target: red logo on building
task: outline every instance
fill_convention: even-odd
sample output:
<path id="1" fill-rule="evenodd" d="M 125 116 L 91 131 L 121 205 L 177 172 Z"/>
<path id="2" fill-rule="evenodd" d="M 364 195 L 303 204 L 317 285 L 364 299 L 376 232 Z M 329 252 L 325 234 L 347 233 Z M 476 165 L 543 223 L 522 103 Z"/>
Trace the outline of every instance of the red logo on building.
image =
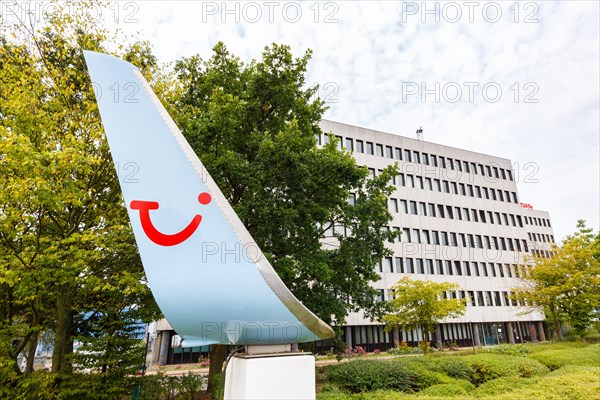
<path id="1" fill-rule="evenodd" d="M 172 246 L 177 245 L 185 241 L 196 231 L 202 220 L 202 215 L 195 215 L 192 220 L 184 229 L 177 233 L 173 234 L 166 234 L 162 233 L 155 228 L 150 217 L 150 210 L 155 210 L 159 209 L 159 203 L 153 201 L 133 200 L 130 204 L 131 209 L 135 210 L 139 210 L 141 224 L 144 232 L 150 240 L 156 244 L 163 246 Z M 210 203 L 211 197 L 209 193 L 203 192 L 198 196 L 198 200 L 201 204 L 206 205 Z"/>
<path id="2" fill-rule="evenodd" d="M 534 209 L 533 208 L 533 206 L 531 204 L 525 203 L 519 203 L 522 208 Z"/>

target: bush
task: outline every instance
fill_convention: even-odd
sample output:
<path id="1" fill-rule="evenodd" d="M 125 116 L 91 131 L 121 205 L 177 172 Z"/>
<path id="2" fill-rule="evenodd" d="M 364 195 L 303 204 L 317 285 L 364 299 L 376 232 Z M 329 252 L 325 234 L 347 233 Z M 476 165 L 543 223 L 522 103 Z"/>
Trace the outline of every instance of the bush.
<path id="1" fill-rule="evenodd" d="M 413 354 L 417 354 L 420 352 L 418 348 L 412 347 L 395 347 L 397 348 L 392 348 L 387 350 L 387 354 L 392 355 L 400 355 Z"/>
<path id="2" fill-rule="evenodd" d="M 508 344 L 503 344 L 485 349 L 484 352 L 509 355 L 516 356 L 525 356 L 531 352 L 531 350 L 523 345 L 519 344 L 514 345 Z"/>
<path id="3" fill-rule="evenodd" d="M 600 343 L 600 333 L 589 333 L 582 339 L 587 343 Z"/>
<path id="4" fill-rule="evenodd" d="M 447 383 L 454 383 L 453 379 L 438 371 L 431 369 L 431 362 L 423 358 L 410 358 L 406 359 L 386 360 L 355 360 L 342 364 L 330 366 L 327 373 L 328 381 L 337 385 L 342 389 L 353 393 L 385 389 L 391 389 L 409 393 L 418 391 L 434 384 Z"/>
<path id="5" fill-rule="evenodd" d="M 466 395 L 476 388 L 470 382 L 466 381 L 458 381 L 453 383 L 436 384 L 424 389 L 421 393 L 424 395 L 435 396 L 452 397 L 450 396 Z"/>
<path id="6" fill-rule="evenodd" d="M 441 371 L 448 375 L 448 376 L 456 379 L 469 380 L 473 373 L 472 367 L 463 360 L 462 357 L 444 357 L 436 359 L 436 363 Z"/>
<path id="7" fill-rule="evenodd" d="M 470 381 L 477 386 L 487 381 L 505 376 L 512 376 L 529 377 L 546 373 L 548 370 L 544 365 L 537 361 L 529 358 L 496 354 L 483 354 L 470 355 L 461 357 L 472 369 L 471 377 Z"/>
<path id="8" fill-rule="evenodd" d="M 530 358 L 537 360 L 552 370 L 568 365 L 593 366 L 600 366 L 600 344 L 595 344 L 589 346 L 576 348 L 539 351 L 530 355 Z"/>
<path id="9" fill-rule="evenodd" d="M 525 379 L 517 377 L 512 376 L 510 377 L 503 377 L 491 380 L 486 382 L 482 384 L 476 389 L 475 394 L 478 396 L 491 396 L 501 394 L 508 393 L 514 390 L 530 385 L 538 380 L 538 378 Z"/>

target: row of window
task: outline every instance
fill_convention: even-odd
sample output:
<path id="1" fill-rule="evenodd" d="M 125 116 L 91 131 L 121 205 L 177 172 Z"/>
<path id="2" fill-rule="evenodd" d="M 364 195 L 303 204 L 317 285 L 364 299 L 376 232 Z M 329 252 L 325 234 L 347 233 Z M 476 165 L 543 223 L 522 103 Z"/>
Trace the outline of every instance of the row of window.
<path id="1" fill-rule="evenodd" d="M 529 252 L 529 247 L 526 239 L 508 238 L 484 235 L 460 233 L 432 230 L 424 230 L 395 227 L 391 227 L 396 231 L 401 231 L 399 242 L 404 243 L 409 243 L 435 245 L 474 248 L 510 251 Z"/>
<path id="2" fill-rule="evenodd" d="M 362 153 L 392 159 L 443 168 L 479 175 L 497 180 L 500 179 L 513 181 L 513 175 L 511 170 L 502 168 L 496 163 L 489 163 L 485 165 L 480 163 L 469 162 L 433 154 L 395 147 L 358 139 L 348 138 L 344 138 L 337 135 L 339 149 L 343 147 L 352 152 Z M 321 136 L 317 134 L 316 139 L 318 144 L 321 144 Z M 324 135 L 324 143 L 329 142 L 329 135 Z"/>
<path id="3" fill-rule="evenodd" d="M 520 306 L 522 302 L 511 298 L 508 291 L 471 291 L 457 290 L 457 291 L 444 292 L 443 298 L 462 299 L 467 299 L 467 306 L 480 307 Z M 384 289 L 377 289 L 376 301 L 380 302 L 385 300 L 390 301 L 395 297 L 392 289 L 388 289 L 384 291 Z M 384 292 L 388 292 L 385 297 Z M 524 301 L 522 305 L 526 305 Z"/>
<path id="4" fill-rule="evenodd" d="M 389 205 L 390 211 L 399 213 L 435 217 L 461 220 L 486 223 L 518 227 L 523 227 L 523 222 L 521 216 L 512 214 L 464 208 L 454 206 L 412 201 L 401 199 L 389 198 Z"/>
<path id="5" fill-rule="evenodd" d="M 536 233 L 532 232 L 528 232 L 528 236 L 531 242 L 532 241 L 550 243 L 554 243 L 554 240 L 553 235 Z"/>
<path id="6" fill-rule="evenodd" d="M 548 219 L 543 218 L 535 217 L 524 216 L 525 222 L 526 224 L 531 225 L 542 226 L 547 227 L 551 227 L 550 220 Z"/>
<path id="7" fill-rule="evenodd" d="M 504 264 L 500 263 L 451 260 L 439 260 L 405 257 L 385 257 L 379 264 L 377 268 L 378 272 L 414 274 L 441 275 L 473 276 L 478 277 L 498 277 L 502 278 L 523 277 L 529 273 L 528 266 L 515 264 Z"/>
<path id="8" fill-rule="evenodd" d="M 491 200 L 518 204 L 518 200 L 516 192 L 511 192 L 503 190 L 462 183 L 457 182 L 426 177 L 423 180 L 423 177 L 416 175 L 400 173 L 397 178 L 395 177 L 392 178 L 392 183 L 399 187 L 407 187 L 421 189 L 425 189 L 438 192 L 479 198 Z M 370 175 L 375 177 L 375 169 L 369 168 Z M 377 171 L 381 173 L 382 169 Z"/>

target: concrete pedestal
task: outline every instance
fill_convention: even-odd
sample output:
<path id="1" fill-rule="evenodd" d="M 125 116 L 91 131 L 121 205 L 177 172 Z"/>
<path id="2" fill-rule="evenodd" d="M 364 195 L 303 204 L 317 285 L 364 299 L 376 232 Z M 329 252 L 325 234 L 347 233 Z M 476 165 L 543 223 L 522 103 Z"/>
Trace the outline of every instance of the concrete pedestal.
<path id="1" fill-rule="evenodd" d="M 291 352 L 283 352 L 285 353 L 245 354 L 233 356 L 227 365 L 224 386 L 224 400 L 230 400 L 251 399 L 262 400 L 315 399 L 316 395 L 315 388 L 315 358 L 311 353 Z"/>

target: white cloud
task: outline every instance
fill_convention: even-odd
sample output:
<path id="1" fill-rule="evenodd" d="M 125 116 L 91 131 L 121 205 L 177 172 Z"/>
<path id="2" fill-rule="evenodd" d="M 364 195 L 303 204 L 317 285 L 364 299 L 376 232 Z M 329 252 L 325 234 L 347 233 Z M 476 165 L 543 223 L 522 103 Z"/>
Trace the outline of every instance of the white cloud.
<path id="1" fill-rule="evenodd" d="M 137 24 L 121 24 L 126 31 L 140 30 L 153 43 L 155 52 L 163 62 L 198 53 L 208 58 L 212 46 L 220 40 L 244 60 L 259 58 L 264 46 L 274 42 L 289 44 L 297 56 L 309 48 L 315 51 L 309 69 L 308 82 L 333 83 L 323 95 L 329 94 L 338 103 L 331 103 L 326 118 L 413 137 L 417 126 L 424 126 L 426 140 L 505 157 L 522 166 L 527 162 L 539 164 L 538 183 L 518 183 L 521 198 L 551 213 L 558 238 L 574 230 L 576 220 L 582 218 L 595 228 L 599 229 L 599 122 L 600 118 L 599 7 L 598 2 L 520 2 L 517 24 L 515 20 L 514 2 L 477 3 L 473 23 L 468 21 L 468 9 L 464 2 L 457 2 L 463 14 L 458 23 L 447 22 L 455 14 L 448 14 L 436 24 L 432 15 L 402 13 L 419 2 L 279 2 L 270 15 L 265 2 L 228 2 L 229 11 L 238 3 L 240 22 L 235 22 L 236 13 L 221 15 L 223 2 L 154 2 L 138 2 Z M 467 89 L 464 85 L 463 100 L 455 104 L 442 100 L 437 104 L 430 95 L 423 104 L 415 95 L 407 103 L 402 100 L 402 82 L 425 82 L 429 85 L 466 82 L 497 83 L 503 90 L 501 100 L 494 104 L 485 101 L 478 89 L 473 102 L 467 101 Z M 486 6 L 491 17 L 496 4 L 502 8 L 502 16 L 497 23 L 487 22 L 481 11 Z M 244 16 L 252 18 L 257 4 L 263 16 L 257 23 L 244 21 Z M 301 5 L 301 18 L 293 24 L 295 4 Z M 524 96 L 529 95 L 539 103 L 523 103 Z M 519 87 L 519 101 L 515 103 L 514 94 Z M 448 3 L 438 3 L 450 13 Z M 326 17 L 339 22 L 325 23 Z M 527 17 L 538 22 L 525 23 Z"/>

